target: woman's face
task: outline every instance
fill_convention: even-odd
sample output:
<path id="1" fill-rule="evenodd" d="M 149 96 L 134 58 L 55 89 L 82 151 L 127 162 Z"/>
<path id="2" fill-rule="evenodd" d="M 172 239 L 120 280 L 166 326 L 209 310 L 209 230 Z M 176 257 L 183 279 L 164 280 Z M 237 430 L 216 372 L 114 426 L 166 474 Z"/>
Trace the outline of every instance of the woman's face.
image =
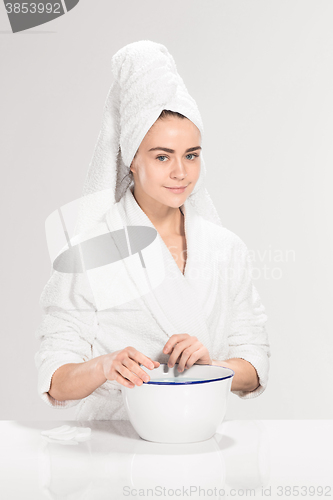
<path id="1" fill-rule="evenodd" d="M 140 198 L 153 200 L 170 207 L 177 208 L 182 205 L 193 190 L 200 174 L 200 161 L 201 135 L 199 129 L 188 118 L 168 117 L 156 121 L 145 136 L 131 165 L 130 169 L 133 173 L 135 192 Z M 187 186 L 184 190 L 179 192 L 173 191 L 168 188 Z"/>

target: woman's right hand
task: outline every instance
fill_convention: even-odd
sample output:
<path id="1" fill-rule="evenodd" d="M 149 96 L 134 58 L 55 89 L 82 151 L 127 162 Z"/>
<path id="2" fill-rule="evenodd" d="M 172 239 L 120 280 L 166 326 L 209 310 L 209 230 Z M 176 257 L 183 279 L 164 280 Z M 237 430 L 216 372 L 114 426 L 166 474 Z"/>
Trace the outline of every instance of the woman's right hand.
<path id="1" fill-rule="evenodd" d="M 129 388 L 133 388 L 135 385 L 140 386 L 143 382 L 147 382 L 151 379 L 147 373 L 138 364 L 143 364 L 146 368 L 151 369 L 157 368 L 160 364 L 158 361 L 154 361 L 137 350 L 133 347 L 129 346 L 121 350 L 117 351 L 101 356 L 102 371 L 106 380 L 113 380 Z"/>

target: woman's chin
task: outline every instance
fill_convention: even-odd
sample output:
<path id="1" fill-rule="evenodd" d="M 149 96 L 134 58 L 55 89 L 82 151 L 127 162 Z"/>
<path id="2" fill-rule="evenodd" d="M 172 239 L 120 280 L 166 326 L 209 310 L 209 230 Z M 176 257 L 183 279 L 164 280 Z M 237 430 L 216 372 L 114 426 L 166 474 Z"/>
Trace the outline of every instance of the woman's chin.
<path id="1" fill-rule="evenodd" d="M 192 191 L 192 189 L 189 190 L 189 185 L 182 193 L 178 193 L 174 192 L 163 186 L 162 185 L 161 191 L 157 197 L 157 190 L 143 190 L 144 196 L 142 197 L 147 197 L 155 200 L 163 205 L 167 206 L 171 208 L 177 209 L 184 204 L 186 200 Z"/>
<path id="2" fill-rule="evenodd" d="M 182 197 L 178 196 L 173 196 L 171 195 L 163 199 L 162 203 L 169 207 L 177 209 L 185 203 L 187 196 L 185 196 L 183 195 Z"/>

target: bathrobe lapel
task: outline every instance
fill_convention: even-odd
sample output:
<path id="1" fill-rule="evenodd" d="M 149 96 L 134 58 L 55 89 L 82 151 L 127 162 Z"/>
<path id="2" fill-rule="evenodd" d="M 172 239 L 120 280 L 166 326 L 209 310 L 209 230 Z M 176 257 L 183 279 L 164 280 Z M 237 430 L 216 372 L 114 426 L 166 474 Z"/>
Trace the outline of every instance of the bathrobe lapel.
<path id="1" fill-rule="evenodd" d="M 106 221 L 111 234 L 121 227 L 125 229 L 129 246 L 129 257 L 122 260 L 122 265 L 126 267 L 127 275 L 126 284 L 122 278 L 121 289 L 128 293 L 128 300 L 138 298 L 142 300 L 160 328 L 164 341 L 174 334 L 187 333 L 192 336 L 196 336 L 201 343 L 211 351 L 212 339 L 208 324 L 208 318 L 213 308 L 216 299 L 217 289 L 217 261 L 211 234 L 207 229 L 206 224 L 210 224 L 197 214 L 193 207 L 187 199 L 182 209 L 185 216 L 185 231 L 187 242 L 187 259 L 184 275 L 182 274 L 169 250 L 152 223 L 137 203 L 130 189 L 128 189 L 122 199 L 112 207 L 107 214 Z M 137 232 L 133 243 L 133 227 L 148 228 L 157 232 L 154 241 L 146 247 L 144 243 L 144 237 Z M 134 254 L 131 248 L 143 248 Z"/>

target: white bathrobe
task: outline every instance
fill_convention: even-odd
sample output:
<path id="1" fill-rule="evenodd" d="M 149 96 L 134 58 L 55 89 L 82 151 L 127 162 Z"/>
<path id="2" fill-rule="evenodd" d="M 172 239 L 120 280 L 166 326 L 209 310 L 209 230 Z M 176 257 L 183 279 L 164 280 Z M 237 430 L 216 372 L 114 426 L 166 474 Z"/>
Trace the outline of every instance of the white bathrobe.
<path id="1" fill-rule="evenodd" d="M 54 270 L 39 300 L 45 315 L 36 335 L 42 342 L 35 359 L 38 375 L 38 390 L 41 397 L 48 405 L 57 408 L 77 407 L 76 420 L 129 420 L 121 395 L 122 384 L 108 380 L 90 395 L 82 400 L 57 401 L 48 394 L 53 373 L 65 363 L 81 363 L 96 357 L 132 346 L 147 356 L 165 364 L 170 357 L 161 351 L 170 336 L 177 333 L 187 333 L 198 338 L 208 349 L 212 359 L 222 360 L 241 358 L 251 363 L 258 373 L 260 385 L 254 392 L 233 391 L 241 398 L 254 398 L 265 390 L 268 379 L 270 350 L 265 327 L 267 316 L 251 277 L 252 266 L 246 244 L 232 231 L 204 219 L 186 199 L 182 209 L 185 214 L 185 232 L 187 243 L 187 259 L 184 276 L 180 271 L 171 253 L 158 233 L 153 243 L 132 254 L 130 241 L 128 257 L 84 272 L 67 273 Z M 145 226 L 156 229 L 139 206 L 129 187 L 123 197 L 106 212 L 104 220 L 72 243 L 89 240 L 96 236 L 124 229 L 128 231 L 131 226 Z"/>

